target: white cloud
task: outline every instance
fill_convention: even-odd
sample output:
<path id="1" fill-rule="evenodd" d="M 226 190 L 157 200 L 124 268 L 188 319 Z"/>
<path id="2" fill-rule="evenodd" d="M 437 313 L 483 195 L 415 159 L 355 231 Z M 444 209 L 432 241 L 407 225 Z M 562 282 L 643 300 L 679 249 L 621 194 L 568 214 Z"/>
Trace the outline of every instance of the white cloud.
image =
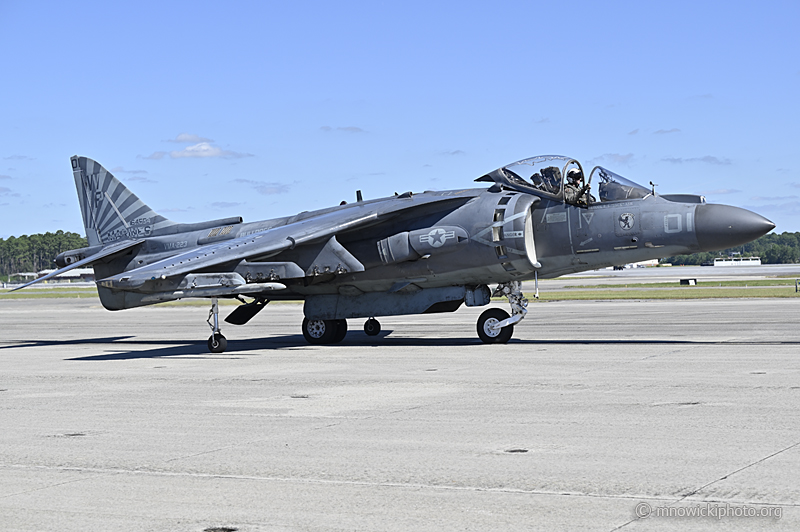
<path id="1" fill-rule="evenodd" d="M 607 153 L 589 161 L 588 162 L 592 165 L 607 161 L 614 164 L 622 165 L 626 165 L 630 163 L 634 158 L 634 154 L 630 153 L 626 154 L 611 153 Z"/>
<path id="2" fill-rule="evenodd" d="M 130 182 L 145 183 L 153 184 L 158 183 L 158 181 L 142 176 L 134 176 L 129 178 L 125 179 L 126 182 Z"/>
<path id="3" fill-rule="evenodd" d="M 759 210 L 769 217 L 769 213 L 778 212 L 795 216 L 800 214 L 800 201 L 795 200 L 788 202 L 751 206 L 745 205 L 744 208 L 748 208 L 751 210 Z"/>
<path id="4" fill-rule="evenodd" d="M 146 174 L 149 173 L 145 170 L 126 170 L 122 167 L 116 167 L 109 170 L 113 173 L 119 173 L 140 174 Z"/>
<path id="5" fill-rule="evenodd" d="M 713 156 L 702 156 L 704 157 L 686 158 L 679 158 L 671 157 L 663 158 L 662 161 L 677 164 L 700 162 L 709 164 L 720 165 L 729 165 L 733 163 L 728 159 L 721 159 L 717 157 Z"/>
<path id="6" fill-rule="evenodd" d="M 22 155 L 13 155 L 8 157 L 4 157 L 5 160 L 36 160 L 33 158 Z"/>
<path id="7" fill-rule="evenodd" d="M 238 202 L 214 202 L 210 204 L 212 207 L 222 209 L 227 209 L 244 205 L 244 203 Z"/>
<path id="8" fill-rule="evenodd" d="M 0 196 L 20 197 L 20 194 L 14 192 L 10 189 L 6 187 L 0 187 Z"/>
<path id="9" fill-rule="evenodd" d="M 675 128 L 671 128 L 673 129 L 665 130 L 663 129 L 655 131 L 654 134 L 660 135 L 676 133 L 680 132 L 682 130 Z"/>
<path id="10" fill-rule="evenodd" d="M 140 158 L 152 160 L 159 160 L 164 158 L 167 154 L 167 152 L 159 151 L 157 151 L 148 156 L 139 156 Z"/>
<path id="11" fill-rule="evenodd" d="M 259 194 L 266 195 L 270 195 L 288 193 L 290 188 L 290 185 L 274 182 L 266 182 L 243 179 L 234 179 L 234 183 L 246 184 L 252 186 Z"/>
<path id="12" fill-rule="evenodd" d="M 241 153 L 225 150 L 208 142 L 201 142 L 187 147 L 182 150 L 169 152 L 170 158 L 207 158 L 211 157 L 228 158 L 241 158 L 253 156 L 251 154 Z"/>
<path id="13" fill-rule="evenodd" d="M 213 143 L 214 141 L 210 139 L 193 134 L 185 133 L 181 133 L 174 139 L 169 139 L 164 142 L 183 143 Z"/>
<path id="14" fill-rule="evenodd" d="M 750 200 L 753 201 L 757 201 L 761 202 L 766 201 L 779 201 L 791 199 L 796 199 L 799 197 L 795 195 L 791 195 L 787 196 L 763 197 L 759 196 L 751 197 Z"/>
<path id="15" fill-rule="evenodd" d="M 735 189 L 714 189 L 700 192 L 701 195 L 717 195 L 730 194 L 739 193 L 742 191 Z"/>
<path id="16" fill-rule="evenodd" d="M 0 175 L 0 180 L 12 179 L 12 177 L 7 175 Z"/>

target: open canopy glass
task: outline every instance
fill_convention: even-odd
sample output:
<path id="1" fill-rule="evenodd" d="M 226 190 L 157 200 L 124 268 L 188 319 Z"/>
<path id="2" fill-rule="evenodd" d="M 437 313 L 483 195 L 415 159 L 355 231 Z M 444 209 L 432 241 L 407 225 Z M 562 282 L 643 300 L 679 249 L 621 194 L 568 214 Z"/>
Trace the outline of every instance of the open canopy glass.
<path id="1" fill-rule="evenodd" d="M 594 167 L 587 181 L 580 162 L 572 158 L 556 155 L 543 155 L 522 160 L 512 163 L 481 177 L 477 181 L 491 181 L 518 191 L 560 200 L 581 205 L 587 205 L 599 201 L 604 202 L 646 197 L 652 191 L 601 166 Z M 597 197 L 591 194 L 592 189 L 597 192 Z"/>

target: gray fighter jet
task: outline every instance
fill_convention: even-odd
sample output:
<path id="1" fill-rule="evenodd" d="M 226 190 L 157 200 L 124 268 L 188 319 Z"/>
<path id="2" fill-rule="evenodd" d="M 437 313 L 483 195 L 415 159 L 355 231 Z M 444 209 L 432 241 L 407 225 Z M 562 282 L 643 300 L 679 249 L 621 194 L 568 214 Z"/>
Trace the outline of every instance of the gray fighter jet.
<path id="1" fill-rule="evenodd" d="M 73 156 L 71 161 L 89 246 L 60 254 L 55 260 L 60 269 L 25 286 L 53 277 L 76 267 L 93 265 L 100 299 L 106 309 L 119 310 L 187 298 L 211 299 L 209 351 L 224 352 L 228 343 L 220 331 L 218 298 L 233 298 L 243 302 L 224 321 L 238 325 L 246 324 L 271 300 L 304 300 L 303 335 L 312 344 L 340 343 L 346 335 L 348 318 L 366 318 L 365 333 L 376 336 L 381 328 L 375 317 L 456 311 L 461 305 L 486 306 L 494 295 L 508 298 L 512 314 L 495 307 L 484 311 L 477 323 L 477 335 L 486 343 L 505 343 L 512 337 L 514 327 L 528 313 L 520 282 L 674 255 L 723 249 L 749 242 L 774 229 L 774 224 L 758 214 L 732 206 L 707 203 L 702 196 L 658 194 L 597 165 L 586 178 L 579 161 L 564 156 L 538 156 L 506 165 L 475 180 L 492 184 L 487 188 L 417 193 L 407 192 L 382 199 L 363 200 L 359 191 L 355 202 L 278 219 L 248 223 L 237 217 L 192 224 L 175 223 L 156 213 L 98 163 L 85 157 Z"/>

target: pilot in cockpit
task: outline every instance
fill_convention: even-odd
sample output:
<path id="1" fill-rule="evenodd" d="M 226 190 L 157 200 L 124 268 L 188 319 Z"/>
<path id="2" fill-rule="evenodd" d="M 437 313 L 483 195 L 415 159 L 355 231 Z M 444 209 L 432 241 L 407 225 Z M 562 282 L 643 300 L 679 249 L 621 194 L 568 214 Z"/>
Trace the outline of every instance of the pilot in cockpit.
<path id="1" fill-rule="evenodd" d="M 575 205 L 586 205 L 593 202 L 594 199 L 591 195 L 587 194 L 589 186 L 584 185 L 583 173 L 578 168 L 573 168 L 568 171 L 565 186 L 564 197 L 566 202 Z"/>
<path id="2" fill-rule="evenodd" d="M 577 204 L 582 187 L 582 175 L 579 169 L 573 168 L 568 171 L 565 187 L 564 196 L 566 202 L 572 204 Z"/>

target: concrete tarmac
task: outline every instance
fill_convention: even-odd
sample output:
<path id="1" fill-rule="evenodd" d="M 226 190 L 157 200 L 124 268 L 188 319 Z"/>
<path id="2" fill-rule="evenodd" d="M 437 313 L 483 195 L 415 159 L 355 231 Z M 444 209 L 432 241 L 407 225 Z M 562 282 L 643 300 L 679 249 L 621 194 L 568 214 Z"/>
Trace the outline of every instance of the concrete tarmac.
<path id="1" fill-rule="evenodd" d="M 113 313 L 103 310 L 95 300 L 0 300 L 0 527 L 14 531 L 205 531 L 324 531 L 653 530 L 800 530 L 800 337 L 797 300 L 587 301 L 535 303 L 508 345 L 482 345 L 474 328 L 481 308 L 464 308 L 451 314 L 382 318 L 383 333 L 375 339 L 362 333 L 363 320 L 349 320 L 351 331 L 341 345 L 309 346 L 300 334 L 301 304 L 271 304 L 246 327 L 224 326 L 230 349 L 220 356 L 207 353 L 206 307 L 154 307 Z"/>

